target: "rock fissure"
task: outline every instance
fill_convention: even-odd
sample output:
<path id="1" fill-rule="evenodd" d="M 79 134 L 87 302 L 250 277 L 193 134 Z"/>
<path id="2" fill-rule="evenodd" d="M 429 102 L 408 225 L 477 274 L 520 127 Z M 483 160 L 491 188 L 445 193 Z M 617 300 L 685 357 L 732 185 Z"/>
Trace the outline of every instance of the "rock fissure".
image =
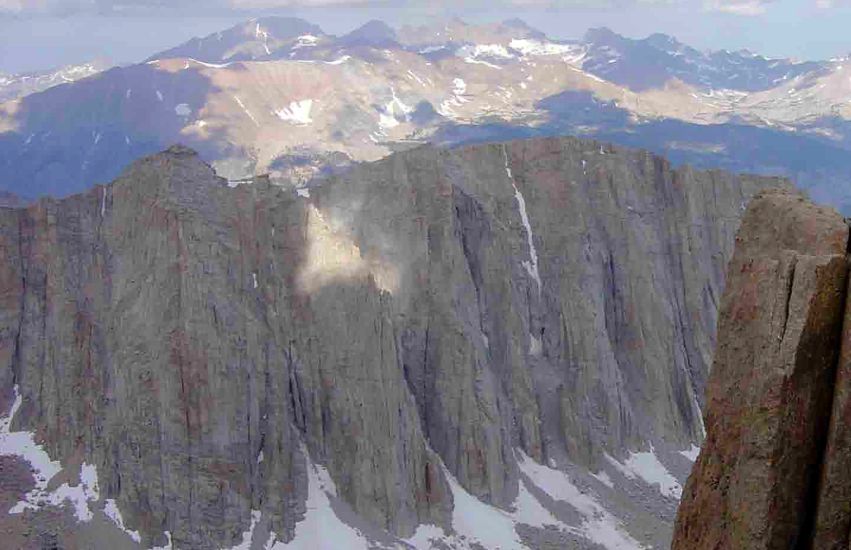
<path id="1" fill-rule="evenodd" d="M 778 339 L 778 348 L 780 347 L 785 339 L 788 325 L 793 289 L 794 289 L 797 258 L 793 258 L 791 261 L 786 274 L 786 287 L 785 298 L 783 306 L 784 311 L 782 325 Z"/>

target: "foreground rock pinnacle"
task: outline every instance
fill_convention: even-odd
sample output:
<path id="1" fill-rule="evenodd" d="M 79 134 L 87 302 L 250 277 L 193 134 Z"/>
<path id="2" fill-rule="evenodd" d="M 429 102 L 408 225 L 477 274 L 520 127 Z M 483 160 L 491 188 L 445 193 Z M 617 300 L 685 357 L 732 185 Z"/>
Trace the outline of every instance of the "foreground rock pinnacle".
<path id="1" fill-rule="evenodd" d="M 739 231 L 719 315 L 718 342 L 713 367 L 707 386 L 706 441 L 686 487 L 678 514 L 672 548 L 679 550 L 728 549 L 847 548 L 848 500 L 833 499 L 832 494 L 848 495 L 850 485 L 838 473 L 836 464 L 847 465 L 848 453 L 825 452 L 829 433 L 833 447 L 845 449 L 849 444 L 843 417 L 835 414 L 831 425 L 831 411 L 835 403 L 847 409 L 847 371 L 836 385 L 838 358 L 850 327 L 843 329 L 848 281 L 848 225 L 837 212 L 814 205 L 795 193 L 772 191 L 758 195 L 749 206 Z M 822 543 L 827 533 L 842 525 L 842 537 L 830 536 L 831 544 Z"/>

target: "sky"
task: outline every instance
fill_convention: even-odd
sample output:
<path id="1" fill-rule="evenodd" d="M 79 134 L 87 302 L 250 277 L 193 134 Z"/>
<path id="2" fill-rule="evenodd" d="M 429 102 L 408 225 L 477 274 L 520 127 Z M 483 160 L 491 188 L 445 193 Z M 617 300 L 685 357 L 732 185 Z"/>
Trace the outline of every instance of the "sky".
<path id="1" fill-rule="evenodd" d="M 372 19 L 381 19 L 392 25 L 425 23 L 456 16 L 474 24 L 519 18 L 556 39 L 579 39 L 588 28 L 605 26 L 629 37 L 639 38 L 661 31 L 700 49 L 748 49 L 767 56 L 803 59 L 823 59 L 851 54 L 851 0 L 475 0 L 470 2 L 441 0 L 0 0 L 0 72 L 12 73 L 41 70 L 100 58 L 115 63 L 136 62 L 192 38 L 215 32 L 255 16 L 285 15 L 302 17 L 321 26 L 327 33 L 342 34 Z"/>

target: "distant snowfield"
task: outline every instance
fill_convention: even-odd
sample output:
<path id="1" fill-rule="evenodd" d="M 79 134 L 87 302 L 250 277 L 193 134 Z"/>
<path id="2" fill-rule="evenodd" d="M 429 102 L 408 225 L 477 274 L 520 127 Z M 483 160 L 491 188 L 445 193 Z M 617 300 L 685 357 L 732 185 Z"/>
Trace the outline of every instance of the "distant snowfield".
<path id="1" fill-rule="evenodd" d="M 275 111 L 276 116 L 280 119 L 284 121 L 299 125 L 306 125 L 312 122 L 311 116 L 310 116 L 314 101 L 313 99 L 304 99 L 306 100 L 293 101 L 286 108 Z"/>

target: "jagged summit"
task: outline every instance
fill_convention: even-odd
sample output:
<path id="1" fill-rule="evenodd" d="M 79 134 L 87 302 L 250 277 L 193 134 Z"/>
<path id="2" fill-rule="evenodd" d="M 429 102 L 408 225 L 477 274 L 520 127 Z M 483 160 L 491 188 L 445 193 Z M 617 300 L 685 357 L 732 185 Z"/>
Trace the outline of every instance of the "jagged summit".
<path id="1" fill-rule="evenodd" d="M 360 27 L 343 36 L 339 39 L 339 43 L 344 46 L 392 47 L 398 45 L 396 31 L 391 27 L 382 21 L 376 20 L 371 20 Z"/>

